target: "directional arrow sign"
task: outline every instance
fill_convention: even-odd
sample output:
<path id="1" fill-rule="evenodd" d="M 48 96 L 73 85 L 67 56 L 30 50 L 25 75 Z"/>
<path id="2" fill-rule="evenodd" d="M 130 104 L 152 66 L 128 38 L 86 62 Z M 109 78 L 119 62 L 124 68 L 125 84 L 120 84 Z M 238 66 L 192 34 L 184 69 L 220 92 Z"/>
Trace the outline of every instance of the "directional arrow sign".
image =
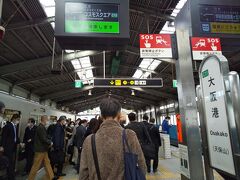
<path id="1" fill-rule="evenodd" d="M 96 87 L 115 87 L 119 88 L 130 87 L 147 87 L 156 88 L 163 87 L 163 82 L 162 78 L 152 79 L 139 79 L 123 78 L 119 78 L 115 79 L 109 78 L 102 79 L 98 78 L 99 79 L 94 79 L 94 83 L 93 86 Z"/>

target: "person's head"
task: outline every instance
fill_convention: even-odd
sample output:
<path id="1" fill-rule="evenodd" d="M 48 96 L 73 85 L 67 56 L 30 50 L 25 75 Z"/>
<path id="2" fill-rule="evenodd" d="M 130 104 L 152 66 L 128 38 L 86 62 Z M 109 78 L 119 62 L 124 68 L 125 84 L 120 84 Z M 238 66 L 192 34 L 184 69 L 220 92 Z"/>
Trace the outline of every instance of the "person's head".
<path id="1" fill-rule="evenodd" d="M 150 118 L 150 123 L 154 123 L 153 124 L 155 123 L 155 118 Z"/>
<path id="2" fill-rule="evenodd" d="M 33 118 L 29 118 L 28 125 L 28 127 L 32 128 L 35 124 L 35 119 Z"/>
<path id="3" fill-rule="evenodd" d="M 42 117 L 41 115 L 41 125 L 42 123 L 45 127 L 48 123 L 48 116 L 47 115 L 43 115 Z"/>
<path id="4" fill-rule="evenodd" d="M 75 121 L 75 125 L 78 126 L 81 119 L 79 118 Z"/>
<path id="5" fill-rule="evenodd" d="M 132 112 L 129 114 L 128 115 L 129 121 L 131 122 L 136 120 L 136 114 Z"/>
<path id="6" fill-rule="evenodd" d="M 19 124 L 20 119 L 20 115 L 18 114 L 13 114 L 12 119 L 11 117 L 11 122 L 17 125 L 18 124 Z"/>
<path id="7" fill-rule="evenodd" d="M 84 120 L 80 120 L 79 125 L 80 126 L 81 125 L 85 127 L 86 127 L 88 122 L 87 121 L 85 118 Z"/>
<path id="8" fill-rule="evenodd" d="M 120 124 L 125 124 L 127 119 L 127 115 L 126 114 L 122 112 L 121 114 L 120 112 L 119 121 Z"/>
<path id="9" fill-rule="evenodd" d="M 149 120 L 149 116 L 145 113 L 143 116 L 143 120 L 145 121 L 148 121 Z"/>
<path id="10" fill-rule="evenodd" d="M 57 124 L 57 119 L 54 119 L 53 122 L 54 125 Z"/>
<path id="11" fill-rule="evenodd" d="M 0 115 L 3 115 L 5 110 L 5 104 L 4 103 L 0 101 Z"/>
<path id="12" fill-rule="evenodd" d="M 117 120 L 117 122 L 120 116 L 121 111 L 121 107 L 120 103 L 116 100 L 111 98 L 106 98 L 102 100 L 100 104 L 101 116 L 104 122 L 104 120 Z"/>
<path id="13" fill-rule="evenodd" d="M 69 124 L 69 127 L 73 128 L 75 125 L 75 124 L 72 120 Z"/>
<path id="14" fill-rule="evenodd" d="M 58 120 L 58 124 L 59 122 L 62 126 L 66 124 L 66 116 L 60 116 Z"/>
<path id="15" fill-rule="evenodd" d="M 169 118 L 171 117 L 167 116 L 164 118 L 168 121 L 171 119 Z"/>

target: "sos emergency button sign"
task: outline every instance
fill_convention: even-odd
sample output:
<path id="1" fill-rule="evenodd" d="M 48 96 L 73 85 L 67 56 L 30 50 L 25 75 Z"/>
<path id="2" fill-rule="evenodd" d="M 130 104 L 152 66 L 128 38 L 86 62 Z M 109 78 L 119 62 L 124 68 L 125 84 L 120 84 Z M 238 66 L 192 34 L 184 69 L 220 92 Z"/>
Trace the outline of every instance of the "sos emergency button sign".
<path id="1" fill-rule="evenodd" d="M 192 37 L 191 40 L 192 50 L 193 60 L 202 60 L 206 57 L 211 54 L 220 55 L 222 55 L 222 49 L 221 45 L 220 38 L 216 38 L 200 37 Z"/>
<path id="2" fill-rule="evenodd" d="M 140 34 L 140 57 L 143 58 L 171 58 L 173 57 L 172 46 L 171 35 L 169 34 Z"/>

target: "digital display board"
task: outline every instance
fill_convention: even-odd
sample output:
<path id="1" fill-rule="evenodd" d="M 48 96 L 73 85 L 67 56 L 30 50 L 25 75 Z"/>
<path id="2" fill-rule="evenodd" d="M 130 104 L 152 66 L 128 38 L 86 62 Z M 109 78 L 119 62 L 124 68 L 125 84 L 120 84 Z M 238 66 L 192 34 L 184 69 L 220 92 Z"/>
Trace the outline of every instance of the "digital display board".
<path id="1" fill-rule="evenodd" d="M 120 33 L 119 11 L 119 6 L 118 4 L 114 4 L 92 3 L 88 3 L 70 2 L 66 2 L 65 5 L 65 32 L 68 33 L 111 33 L 116 34 Z"/>
<path id="2" fill-rule="evenodd" d="M 147 87 L 156 88 L 163 87 L 163 82 L 162 78 L 150 79 L 138 79 L 120 78 L 115 78 L 117 79 L 110 78 L 107 78 L 103 79 L 94 79 L 93 87 L 109 87 L 116 88 L 133 87 Z"/>
<path id="3" fill-rule="evenodd" d="M 207 33 L 213 33 L 232 34 L 240 34 L 240 7 L 238 6 L 221 6 L 201 5 L 200 8 L 200 17 L 202 32 Z"/>

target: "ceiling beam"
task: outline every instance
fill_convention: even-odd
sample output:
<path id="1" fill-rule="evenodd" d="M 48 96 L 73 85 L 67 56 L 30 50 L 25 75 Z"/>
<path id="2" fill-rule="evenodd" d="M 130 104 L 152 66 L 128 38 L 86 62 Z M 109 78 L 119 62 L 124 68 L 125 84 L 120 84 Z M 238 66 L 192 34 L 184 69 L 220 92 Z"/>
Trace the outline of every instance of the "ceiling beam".
<path id="1" fill-rule="evenodd" d="M 50 57 L 38 58 L 33 60 L 25 61 L 8 65 L 2 66 L 0 68 L 0 76 L 2 76 L 18 72 L 27 70 L 41 66 L 46 65 L 51 65 L 52 57 L 53 56 L 48 56 Z M 79 51 L 81 52 L 74 53 L 64 54 L 63 58 L 63 62 L 71 61 L 72 60 L 78 58 L 89 56 L 92 56 L 100 53 L 102 52 L 94 51 Z M 60 62 L 62 58 L 60 54 L 59 56 L 55 58 L 55 63 L 60 63 Z"/>
<path id="2" fill-rule="evenodd" d="M 42 100 L 50 99 L 54 99 L 65 96 L 69 96 L 73 94 L 74 94 L 78 93 L 77 94 L 88 90 L 93 89 L 93 86 L 85 86 L 84 88 L 78 89 L 77 88 L 65 90 L 64 91 L 60 91 L 47 94 L 41 97 Z"/>
<path id="3" fill-rule="evenodd" d="M 150 95 L 156 96 L 162 98 L 166 98 L 175 100 L 179 99 L 177 97 L 177 95 L 172 94 L 160 91 L 158 91 L 147 88 L 146 89 L 144 88 L 133 87 L 132 89 L 138 91 L 143 92 L 147 94 L 152 94 Z"/>

